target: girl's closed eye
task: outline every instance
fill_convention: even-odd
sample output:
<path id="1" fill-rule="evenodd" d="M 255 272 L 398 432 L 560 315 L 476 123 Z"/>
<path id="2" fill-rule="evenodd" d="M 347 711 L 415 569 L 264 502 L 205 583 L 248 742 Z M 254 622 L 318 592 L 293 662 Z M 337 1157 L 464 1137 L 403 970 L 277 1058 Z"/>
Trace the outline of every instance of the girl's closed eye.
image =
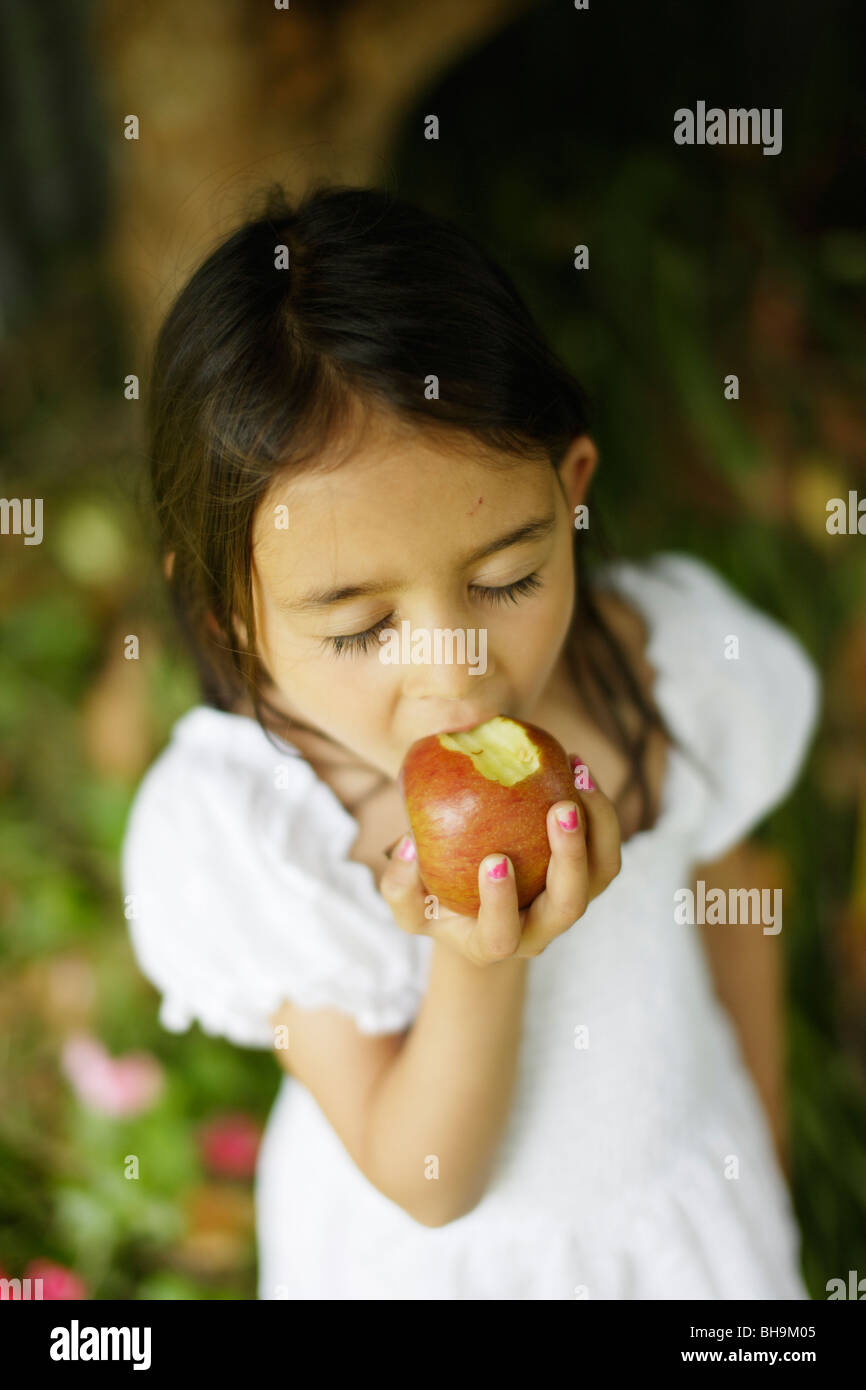
<path id="1" fill-rule="evenodd" d="M 507 585 L 495 587 L 481 586 L 472 586 L 475 593 L 479 594 L 485 601 L 498 604 L 510 601 L 516 603 L 520 598 L 536 591 L 542 587 L 542 582 L 537 571 Z"/>
<path id="2" fill-rule="evenodd" d="M 543 586 L 537 570 L 520 579 L 508 584 L 496 587 L 475 585 L 469 587 L 486 603 L 501 604 L 508 602 L 516 603 L 523 597 L 535 592 Z M 389 613 L 375 625 L 357 634 L 340 635 L 324 639 L 324 644 L 337 654 L 361 652 L 365 654 L 372 645 L 378 645 L 378 634 L 384 631 L 393 617 L 393 613 Z"/>

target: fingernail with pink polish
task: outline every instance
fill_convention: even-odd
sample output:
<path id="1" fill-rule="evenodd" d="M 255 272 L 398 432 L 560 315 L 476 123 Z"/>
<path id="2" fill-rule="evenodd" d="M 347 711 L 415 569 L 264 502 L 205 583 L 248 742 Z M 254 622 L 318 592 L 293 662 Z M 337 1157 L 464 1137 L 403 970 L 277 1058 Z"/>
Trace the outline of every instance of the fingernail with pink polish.
<path id="1" fill-rule="evenodd" d="M 398 857 L 403 861 L 410 862 L 416 858 L 416 852 L 414 844 L 410 836 L 404 836 L 400 842 L 397 852 Z"/>
<path id="2" fill-rule="evenodd" d="M 495 880 L 507 878 L 508 868 L 508 859 L 504 857 L 486 870 L 489 878 Z"/>
<path id="3" fill-rule="evenodd" d="M 578 821 L 576 808 L 572 806 L 570 810 L 557 812 L 556 817 L 558 825 L 565 831 L 573 831 L 577 829 Z"/>

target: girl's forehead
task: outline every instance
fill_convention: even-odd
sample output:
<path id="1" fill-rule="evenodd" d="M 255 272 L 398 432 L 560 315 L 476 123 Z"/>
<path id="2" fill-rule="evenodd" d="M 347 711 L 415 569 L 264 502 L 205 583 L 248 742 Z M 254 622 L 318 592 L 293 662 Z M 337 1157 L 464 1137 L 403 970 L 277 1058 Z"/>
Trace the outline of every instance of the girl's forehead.
<path id="1" fill-rule="evenodd" d="M 553 508 L 556 475 L 549 464 L 504 459 L 500 466 L 452 453 L 447 445 L 423 441 L 409 442 L 350 460 L 339 468 L 277 478 L 257 511 L 254 527 L 254 554 L 263 575 L 286 576 L 333 564 L 342 569 L 370 568 L 391 559 L 417 557 L 420 564 L 459 555 Z"/>
<path id="2" fill-rule="evenodd" d="M 549 496 L 556 477 L 550 464 L 505 458 L 492 462 L 489 456 L 469 457 L 429 440 L 406 441 L 391 447 L 357 454 L 338 468 L 281 474 L 274 479 L 256 513 L 255 526 L 259 542 L 265 544 L 275 530 L 290 530 L 293 516 L 307 528 L 323 524 L 350 529 L 365 521 L 382 532 L 395 519 L 406 525 L 415 517 L 428 526 L 463 515 L 480 518 L 483 509 L 511 512 L 533 500 Z"/>
<path id="3" fill-rule="evenodd" d="M 323 506 L 347 499 L 378 502 L 392 495 L 419 495 L 448 484 L 448 498 L 458 491 L 474 491 L 482 479 L 491 490 L 505 492 L 517 485 L 528 491 L 538 488 L 552 469 L 546 456 L 531 460 L 493 450 L 481 441 L 453 432 L 413 431 L 407 427 L 376 430 L 369 426 L 362 435 L 329 448 L 311 468 L 289 469 L 275 475 L 266 501 L 279 494 L 286 503 L 293 498 L 298 505 Z"/>

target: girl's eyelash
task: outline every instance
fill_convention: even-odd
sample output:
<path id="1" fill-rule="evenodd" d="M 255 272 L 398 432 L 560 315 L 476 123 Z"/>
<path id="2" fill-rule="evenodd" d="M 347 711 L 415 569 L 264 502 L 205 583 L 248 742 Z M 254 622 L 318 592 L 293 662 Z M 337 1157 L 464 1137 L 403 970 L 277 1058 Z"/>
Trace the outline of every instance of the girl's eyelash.
<path id="1" fill-rule="evenodd" d="M 520 598 L 538 590 L 543 585 L 536 571 L 508 585 L 495 587 L 479 586 L 471 586 L 484 601 L 499 604 L 507 602 L 517 603 Z M 378 634 L 385 629 L 393 615 L 389 614 L 374 626 L 361 633 L 344 636 L 337 636 L 325 639 L 326 644 L 337 654 L 362 652 L 366 653 L 370 646 L 378 643 Z"/>
<path id="2" fill-rule="evenodd" d="M 539 589 L 542 583 L 536 571 L 519 580 L 507 585 L 496 587 L 473 586 L 475 592 L 484 597 L 485 601 L 500 604 L 506 602 L 517 602 L 520 598 Z"/>
<path id="3" fill-rule="evenodd" d="M 393 615 L 389 614 L 373 627 L 361 633 L 344 636 L 337 636 L 325 639 L 325 643 L 338 655 L 347 651 L 351 653 L 361 652 L 365 653 L 374 642 L 378 645 L 377 641 L 378 635 L 387 625 Z"/>

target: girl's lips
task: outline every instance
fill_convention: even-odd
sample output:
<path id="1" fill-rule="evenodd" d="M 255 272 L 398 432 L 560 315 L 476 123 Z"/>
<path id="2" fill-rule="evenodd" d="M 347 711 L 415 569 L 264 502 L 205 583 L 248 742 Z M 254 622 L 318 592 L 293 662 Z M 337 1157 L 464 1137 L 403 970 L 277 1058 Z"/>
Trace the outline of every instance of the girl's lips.
<path id="1" fill-rule="evenodd" d="M 464 721 L 459 721 L 443 722 L 429 732 L 432 734 L 447 732 L 453 733 L 468 731 L 493 718 L 501 711 Z"/>

